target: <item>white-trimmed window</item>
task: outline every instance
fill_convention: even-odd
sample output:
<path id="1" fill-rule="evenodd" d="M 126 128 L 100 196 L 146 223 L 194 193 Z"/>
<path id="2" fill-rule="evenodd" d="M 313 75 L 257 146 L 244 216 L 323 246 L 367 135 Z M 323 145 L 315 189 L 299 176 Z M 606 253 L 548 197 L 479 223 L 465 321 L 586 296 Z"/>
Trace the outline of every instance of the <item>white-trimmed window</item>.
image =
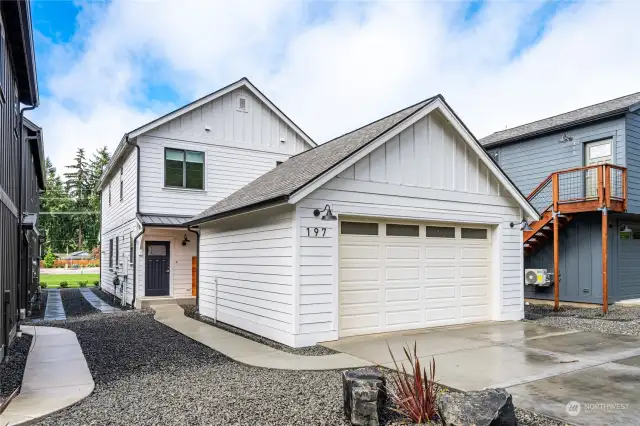
<path id="1" fill-rule="evenodd" d="M 239 96 L 237 99 L 238 105 L 237 103 L 238 111 L 244 112 L 248 112 L 248 101 L 247 97 L 243 96 Z"/>
<path id="2" fill-rule="evenodd" d="M 169 148 L 165 148 L 165 187 L 183 188 L 192 189 L 204 189 L 205 152 L 192 151 Z"/>

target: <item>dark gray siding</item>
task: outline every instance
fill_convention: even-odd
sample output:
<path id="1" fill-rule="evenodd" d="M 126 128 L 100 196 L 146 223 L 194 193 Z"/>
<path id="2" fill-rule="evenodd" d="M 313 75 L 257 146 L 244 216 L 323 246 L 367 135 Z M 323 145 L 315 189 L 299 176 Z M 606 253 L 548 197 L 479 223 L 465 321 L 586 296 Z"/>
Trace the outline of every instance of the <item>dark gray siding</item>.
<path id="1" fill-rule="evenodd" d="M 640 115 L 640 110 L 635 113 L 628 113 L 626 119 L 626 143 L 627 147 L 626 154 L 627 157 L 626 162 L 628 169 L 628 212 L 633 213 L 640 213 Z"/>
<path id="2" fill-rule="evenodd" d="M 584 143 L 608 137 L 613 137 L 615 146 L 615 163 L 624 166 L 626 162 L 625 151 L 625 118 L 619 118 L 557 133 L 517 143 L 512 143 L 496 148 L 487 149 L 493 155 L 497 154 L 497 162 L 526 196 L 552 172 L 575 167 L 581 167 L 583 163 Z M 574 139 L 569 142 L 560 142 L 564 134 Z"/>
<path id="3" fill-rule="evenodd" d="M 574 302 L 601 303 L 602 299 L 601 234 L 601 213 L 575 215 L 571 223 L 560 232 L 560 271 L 561 275 L 560 292 L 560 300 Z M 617 222 L 611 215 L 609 234 L 609 297 L 610 301 L 618 300 L 617 269 L 618 233 L 616 232 Z M 535 255 L 525 257 L 525 268 L 543 268 L 553 273 L 553 243 L 550 239 Z M 530 298 L 553 299 L 553 286 L 546 288 L 540 288 L 532 286 L 525 286 L 525 297 Z"/>

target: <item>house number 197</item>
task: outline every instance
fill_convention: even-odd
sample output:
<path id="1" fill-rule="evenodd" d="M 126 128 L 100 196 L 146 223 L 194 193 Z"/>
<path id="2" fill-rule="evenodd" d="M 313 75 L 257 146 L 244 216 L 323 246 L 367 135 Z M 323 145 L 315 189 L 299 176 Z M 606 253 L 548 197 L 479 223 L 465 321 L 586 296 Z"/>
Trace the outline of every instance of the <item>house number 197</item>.
<path id="1" fill-rule="evenodd" d="M 320 228 L 316 227 L 312 228 L 311 227 L 307 227 L 307 231 L 308 237 L 324 237 L 326 234 L 327 228 Z"/>

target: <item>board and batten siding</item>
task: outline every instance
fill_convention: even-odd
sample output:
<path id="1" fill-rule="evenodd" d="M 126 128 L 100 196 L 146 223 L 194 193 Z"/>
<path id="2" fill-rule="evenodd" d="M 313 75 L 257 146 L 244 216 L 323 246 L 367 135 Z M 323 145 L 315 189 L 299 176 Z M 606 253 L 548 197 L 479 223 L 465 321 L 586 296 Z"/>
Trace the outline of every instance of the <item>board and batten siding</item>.
<path id="1" fill-rule="evenodd" d="M 628 113 L 626 117 L 626 165 L 628 168 L 628 213 L 640 213 L 640 117 L 637 110 L 635 113 Z"/>
<path id="2" fill-rule="evenodd" d="M 553 172 L 571 168 L 584 166 L 584 144 L 601 139 L 613 138 L 614 148 L 614 161 L 616 165 L 626 166 L 625 141 L 625 118 L 618 118 L 539 137 L 520 142 L 507 144 L 486 150 L 494 157 L 497 153 L 497 162 L 509 177 L 526 196 Z M 573 139 L 572 141 L 560 142 L 565 134 Z"/>
<path id="3" fill-rule="evenodd" d="M 124 286 L 119 288 L 116 296 L 121 297 L 124 290 L 127 303 L 131 303 L 133 296 L 133 274 L 130 256 L 130 236 L 137 233 L 136 209 L 137 185 L 137 157 L 135 149 L 128 152 L 119 166 L 115 169 L 103 188 L 101 193 L 102 201 L 101 206 L 102 210 L 101 233 L 101 288 L 110 294 L 114 293 L 113 279 L 118 271 L 126 271 L 127 278 Z M 113 247 L 113 267 L 109 268 L 109 240 L 114 240 Z M 115 263 L 116 238 L 120 239 L 118 246 L 119 252 L 119 264 Z M 120 183 L 121 179 L 123 183 L 123 196 L 120 200 Z M 111 191 L 111 203 L 109 203 L 109 191 Z"/>
<path id="4" fill-rule="evenodd" d="M 288 345 L 293 346 L 294 304 L 293 278 L 294 274 L 294 234 L 292 205 L 281 209 L 272 209 L 267 212 L 250 214 L 237 219 L 233 218 L 202 226 L 200 244 L 200 294 L 199 301 L 201 314 Z"/>
<path id="5" fill-rule="evenodd" d="M 521 221 L 522 212 L 520 207 L 461 138 L 436 113 L 432 113 L 362 159 L 312 193 L 296 205 L 296 217 L 299 254 L 297 262 L 299 288 L 298 295 L 298 318 L 296 342 L 298 346 L 338 338 L 338 221 L 321 221 L 313 215 L 313 210 L 329 204 L 339 219 L 359 217 L 456 223 L 489 225 L 492 230 L 492 318 L 498 320 L 522 319 L 523 315 L 522 237 L 518 227 L 512 228 L 508 224 Z M 326 227 L 328 232 L 322 237 L 308 236 L 307 227 Z"/>

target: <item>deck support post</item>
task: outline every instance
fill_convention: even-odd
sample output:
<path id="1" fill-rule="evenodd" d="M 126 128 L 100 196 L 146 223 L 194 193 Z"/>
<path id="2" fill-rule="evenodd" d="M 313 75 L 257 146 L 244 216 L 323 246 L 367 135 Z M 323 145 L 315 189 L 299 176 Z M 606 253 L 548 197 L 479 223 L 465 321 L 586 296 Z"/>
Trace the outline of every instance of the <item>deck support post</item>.
<path id="1" fill-rule="evenodd" d="M 559 216 L 558 218 L 559 210 L 559 177 L 557 173 L 552 176 L 552 190 L 553 212 L 553 240 L 554 244 L 553 248 L 554 266 L 554 309 L 556 312 L 559 308 L 559 285 L 560 281 L 559 262 Z"/>
<path id="2" fill-rule="evenodd" d="M 605 315 L 608 311 L 608 212 L 606 207 L 604 207 L 600 210 L 602 210 L 602 310 Z"/>

